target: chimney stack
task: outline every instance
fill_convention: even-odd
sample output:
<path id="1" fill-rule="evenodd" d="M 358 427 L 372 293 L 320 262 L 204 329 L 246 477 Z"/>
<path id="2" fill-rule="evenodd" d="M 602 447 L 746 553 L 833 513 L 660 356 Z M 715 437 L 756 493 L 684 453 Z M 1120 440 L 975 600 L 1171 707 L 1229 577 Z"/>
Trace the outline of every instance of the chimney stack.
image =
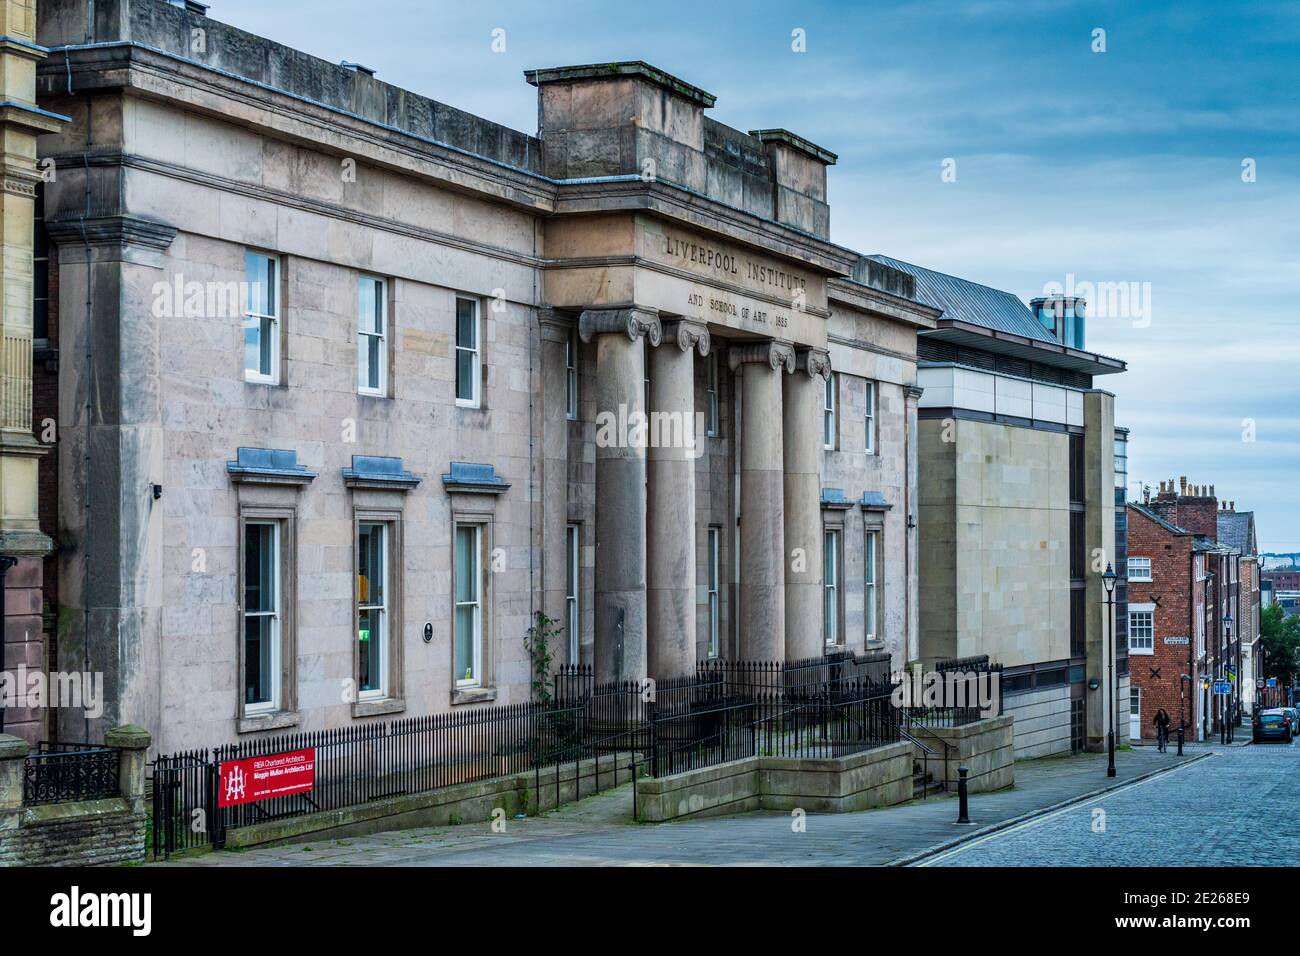
<path id="1" fill-rule="evenodd" d="M 1180 476 L 1180 493 L 1185 495 L 1187 491 L 1187 484 L 1188 484 L 1186 476 Z"/>

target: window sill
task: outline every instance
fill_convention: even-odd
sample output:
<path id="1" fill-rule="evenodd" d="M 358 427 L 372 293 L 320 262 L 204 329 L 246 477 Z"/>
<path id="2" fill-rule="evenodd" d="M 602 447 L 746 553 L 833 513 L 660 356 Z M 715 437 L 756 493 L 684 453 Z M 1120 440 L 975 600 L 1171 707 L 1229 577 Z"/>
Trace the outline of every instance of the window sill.
<path id="1" fill-rule="evenodd" d="M 242 716 L 238 720 L 237 733 L 242 734 L 296 727 L 300 721 L 300 714 L 295 711 L 275 711 Z"/>
<path id="2" fill-rule="evenodd" d="M 246 373 L 244 380 L 245 384 L 253 385 L 270 386 L 274 387 L 280 385 L 279 381 L 273 378 L 252 376 Z"/>
<path id="3" fill-rule="evenodd" d="M 360 718 L 401 713 L 406 709 L 404 698 L 380 698 L 363 700 L 355 702 L 351 705 L 353 718 Z"/>
<path id="4" fill-rule="evenodd" d="M 490 702 L 497 700 L 497 689 L 490 687 L 467 687 L 453 689 L 451 705 L 471 704 Z"/>
<path id="5" fill-rule="evenodd" d="M 481 402 L 469 401 L 460 399 L 456 399 L 455 404 L 457 408 L 471 410 L 481 410 L 482 407 Z"/>
<path id="6" fill-rule="evenodd" d="M 1129 656 L 1154 656 L 1154 648 L 1147 649 L 1137 648 L 1130 646 L 1128 650 Z"/>

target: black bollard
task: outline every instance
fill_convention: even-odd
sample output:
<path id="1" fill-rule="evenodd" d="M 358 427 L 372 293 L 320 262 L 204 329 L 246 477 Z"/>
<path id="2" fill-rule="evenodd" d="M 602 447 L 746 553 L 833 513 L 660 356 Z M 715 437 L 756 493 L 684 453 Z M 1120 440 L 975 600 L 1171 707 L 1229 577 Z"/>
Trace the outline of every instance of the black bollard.
<path id="1" fill-rule="evenodd" d="M 1181 757 L 1185 755 L 1183 750 L 1184 744 L 1184 730 L 1180 725 L 1178 732 L 1178 746 L 1177 755 Z"/>
<path id="2" fill-rule="evenodd" d="M 958 784 L 959 806 L 959 815 L 958 824 L 970 824 L 968 813 L 968 792 L 967 781 L 968 769 L 964 767 L 958 768 L 959 780 Z"/>

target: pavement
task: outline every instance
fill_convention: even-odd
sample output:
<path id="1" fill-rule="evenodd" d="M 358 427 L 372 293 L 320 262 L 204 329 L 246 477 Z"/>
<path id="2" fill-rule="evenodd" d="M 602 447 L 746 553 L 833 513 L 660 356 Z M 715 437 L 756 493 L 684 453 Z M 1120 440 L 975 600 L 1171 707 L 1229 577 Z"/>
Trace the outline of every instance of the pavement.
<path id="1" fill-rule="evenodd" d="M 801 820 L 789 814 L 762 812 L 651 825 L 632 823 L 630 784 L 534 818 L 506 820 L 503 832 L 494 832 L 489 823 L 416 829 L 279 847 L 207 853 L 156 865 L 181 866 L 578 866 L 732 865 L 736 866 L 883 865 L 913 862 L 941 852 L 955 840 L 979 839 L 997 828 L 1013 828 L 1035 814 L 1051 813 L 1064 804 L 1143 780 L 1182 776 L 1201 761 L 1213 763 L 1212 749 L 1199 747 L 1182 758 L 1147 748 L 1117 753 L 1117 778 L 1107 778 L 1105 754 L 1086 754 L 1018 762 L 1015 788 L 970 797 L 971 825 L 958 825 L 956 796 L 940 795 L 894 807 L 848 814 L 810 814 Z"/>
<path id="2" fill-rule="evenodd" d="M 1056 812 L 1047 813 L 923 860 L 920 866 L 1089 866 L 1112 867 L 1149 866 L 1292 866 L 1300 855 L 1300 823 L 1295 810 L 1300 787 L 1300 741 L 1290 744 L 1271 743 L 1243 746 L 1239 739 L 1234 745 L 1203 748 L 1211 758 L 1186 764 L 1175 772 L 1143 780 Z"/>

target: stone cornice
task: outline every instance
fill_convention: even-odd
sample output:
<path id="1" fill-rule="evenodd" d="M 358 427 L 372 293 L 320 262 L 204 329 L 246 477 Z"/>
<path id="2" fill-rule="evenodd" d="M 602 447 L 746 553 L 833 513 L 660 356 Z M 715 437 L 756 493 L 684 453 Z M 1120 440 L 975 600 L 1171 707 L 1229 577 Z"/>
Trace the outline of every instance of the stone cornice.
<path id="1" fill-rule="evenodd" d="M 665 340 L 674 340 L 681 351 L 686 352 L 697 349 L 700 356 L 708 356 L 711 345 L 711 338 L 707 327 L 702 323 L 687 319 L 680 319 L 662 322 L 662 329 Z"/>
<path id="2" fill-rule="evenodd" d="M 671 92 L 706 109 L 714 106 L 716 99 L 713 95 L 641 60 L 595 64 L 577 65 L 524 71 L 525 81 L 534 86 L 555 82 L 571 82 L 585 80 L 620 80 L 632 77 L 640 78 Z"/>
<path id="3" fill-rule="evenodd" d="M 829 379 L 832 373 L 830 356 L 828 350 L 809 347 L 796 349 L 796 371 L 804 372 L 814 379 L 818 378 Z"/>
<path id="4" fill-rule="evenodd" d="M 741 364 L 768 364 L 772 370 L 794 373 L 796 365 L 795 350 L 790 344 L 772 341 L 758 343 L 752 342 L 740 342 L 730 345 L 726 350 L 729 369 L 734 372 Z"/>
<path id="5" fill-rule="evenodd" d="M 0 124 L 25 130 L 35 135 L 39 135 L 57 132 L 65 123 L 70 122 L 70 117 L 42 109 L 32 104 L 7 100 L 0 102 Z"/>
<path id="6" fill-rule="evenodd" d="M 177 228 L 164 223 L 128 214 L 111 215 L 83 218 L 66 216 L 48 220 L 46 224 L 48 235 L 57 243 L 83 243 L 91 245 L 112 245 L 116 246 L 137 245 L 161 251 L 167 250 L 177 235 Z"/>
<path id="7" fill-rule="evenodd" d="M 828 301 L 839 302 L 852 308 L 869 312 L 922 329 L 933 329 L 943 312 L 939 309 L 876 289 L 843 277 L 832 277 L 827 284 Z"/>
<path id="8" fill-rule="evenodd" d="M 625 333 L 633 343 L 644 334 L 652 346 L 659 346 L 662 336 L 662 329 L 657 310 L 634 306 L 629 307 L 585 310 L 580 315 L 578 329 L 582 342 L 590 342 L 596 334 Z"/>
<path id="9" fill-rule="evenodd" d="M 547 341 L 555 343 L 567 343 L 574 326 L 574 322 L 571 316 L 550 307 L 542 306 L 537 308 L 537 320 L 540 327 L 543 341 Z"/>
<path id="10" fill-rule="evenodd" d="M 643 256 L 632 254 L 591 256 L 543 260 L 543 268 L 550 270 L 579 269 L 601 269 L 628 267 L 652 271 L 665 275 L 683 279 L 693 283 L 769 304 L 779 308 L 790 308 L 791 299 L 748 287 L 742 284 L 703 276 L 687 269 L 672 266 Z M 802 310 L 807 314 L 829 319 L 830 309 L 805 305 Z"/>
<path id="11" fill-rule="evenodd" d="M 598 179 L 560 182 L 555 211 L 557 215 L 623 211 L 643 211 L 656 214 L 706 233 L 721 233 L 729 239 L 813 269 L 837 276 L 847 276 L 860 257 L 858 253 L 787 225 L 760 217 L 673 183 L 658 179 L 647 182 L 639 176 L 619 176 Z"/>

